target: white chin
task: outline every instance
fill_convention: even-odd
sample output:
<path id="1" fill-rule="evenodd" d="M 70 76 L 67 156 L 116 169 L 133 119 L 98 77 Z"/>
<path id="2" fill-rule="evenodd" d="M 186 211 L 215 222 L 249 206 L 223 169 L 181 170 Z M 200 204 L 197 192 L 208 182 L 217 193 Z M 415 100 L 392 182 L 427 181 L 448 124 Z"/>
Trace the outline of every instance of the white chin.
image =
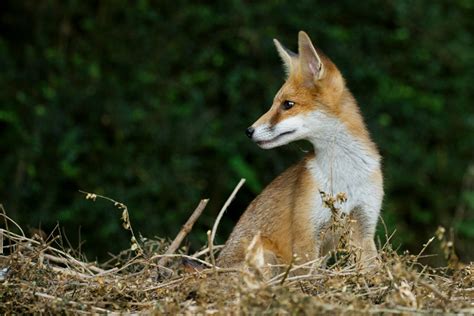
<path id="1" fill-rule="evenodd" d="M 269 141 L 256 141 L 257 144 L 260 148 L 265 149 L 270 149 L 281 146 L 286 144 L 288 143 L 280 140 L 271 140 Z"/>
<path id="2" fill-rule="evenodd" d="M 269 149 L 288 144 L 290 142 L 294 140 L 295 140 L 295 135 L 296 130 L 286 132 L 282 133 L 275 137 L 267 140 L 254 140 L 257 144 L 260 147 L 264 149 Z"/>
<path id="3" fill-rule="evenodd" d="M 265 149 L 271 149 L 278 146 L 279 145 L 276 145 L 272 142 L 257 142 L 257 144 L 260 148 Z"/>

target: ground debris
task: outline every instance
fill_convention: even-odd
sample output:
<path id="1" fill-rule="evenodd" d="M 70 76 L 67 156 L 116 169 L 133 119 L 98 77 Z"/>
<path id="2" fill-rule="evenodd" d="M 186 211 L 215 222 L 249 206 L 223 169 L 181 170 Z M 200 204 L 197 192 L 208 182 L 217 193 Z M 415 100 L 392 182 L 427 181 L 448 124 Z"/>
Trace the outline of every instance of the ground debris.
<path id="1" fill-rule="evenodd" d="M 320 261 L 291 267 L 290 272 L 265 279 L 249 270 L 241 270 L 207 268 L 188 274 L 181 267 L 182 257 L 192 257 L 175 253 L 168 267 L 159 267 L 158 262 L 166 246 L 162 240 L 148 240 L 142 244 L 143 254 L 138 255 L 130 249 L 121 253 L 106 264 L 87 262 L 65 249 L 56 248 L 56 243 L 30 238 L 2 229 L 1 233 L 4 240 L 4 255 L 0 256 L 0 270 L 4 272 L 0 284 L 0 314 L 47 313 L 68 312 L 85 314 L 149 312 L 171 314 L 206 314 L 219 315 L 241 313 L 246 314 L 327 313 L 344 314 L 363 313 L 405 313 L 414 312 L 430 314 L 435 313 L 470 313 L 474 311 L 474 264 L 458 264 L 456 268 L 433 268 L 419 264 L 417 256 L 401 255 L 387 247 L 380 251 L 381 263 L 376 268 L 366 271 L 358 269 L 356 265 L 347 263 L 328 266 Z M 210 258 L 202 257 L 202 261 L 209 264 Z M 254 278 L 252 286 L 248 286 L 249 279 Z"/>

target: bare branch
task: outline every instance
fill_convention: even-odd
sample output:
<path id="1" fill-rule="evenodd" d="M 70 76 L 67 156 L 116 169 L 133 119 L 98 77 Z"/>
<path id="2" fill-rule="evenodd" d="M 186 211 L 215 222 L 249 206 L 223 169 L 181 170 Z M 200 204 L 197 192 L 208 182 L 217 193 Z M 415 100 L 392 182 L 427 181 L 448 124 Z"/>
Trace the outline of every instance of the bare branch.
<path id="1" fill-rule="evenodd" d="M 210 199 L 204 199 L 200 201 L 200 202 L 189 218 L 183 226 L 165 253 L 167 255 L 174 254 L 179 247 L 184 238 L 185 238 L 192 229 L 193 226 L 202 213 Z M 159 260 L 158 264 L 161 266 L 165 266 L 168 261 L 170 257 L 164 256 Z"/>

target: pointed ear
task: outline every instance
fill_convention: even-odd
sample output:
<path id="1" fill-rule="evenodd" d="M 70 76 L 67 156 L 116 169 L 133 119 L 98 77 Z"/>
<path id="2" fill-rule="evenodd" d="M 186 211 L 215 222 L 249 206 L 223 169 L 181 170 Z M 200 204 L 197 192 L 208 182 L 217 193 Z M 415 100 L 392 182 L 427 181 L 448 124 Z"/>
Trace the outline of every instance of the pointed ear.
<path id="1" fill-rule="evenodd" d="M 273 39 L 274 43 L 281 58 L 284 64 L 285 72 L 288 76 L 294 68 L 294 64 L 295 62 L 294 58 L 298 55 L 283 46 L 277 39 Z"/>
<path id="2" fill-rule="evenodd" d="M 324 66 L 321 59 L 313 45 L 308 35 L 304 31 L 300 31 L 298 40 L 299 52 L 299 57 L 300 69 L 303 75 L 309 80 L 313 82 L 322 78 L 324 71 Z"/>

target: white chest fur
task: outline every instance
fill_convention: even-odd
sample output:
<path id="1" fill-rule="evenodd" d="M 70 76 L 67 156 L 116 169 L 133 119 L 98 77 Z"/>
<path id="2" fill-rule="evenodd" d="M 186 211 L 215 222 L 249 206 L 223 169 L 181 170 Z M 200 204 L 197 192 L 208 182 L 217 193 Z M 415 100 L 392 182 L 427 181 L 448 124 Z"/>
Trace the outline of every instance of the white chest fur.
<path id="1" fill-rule="evenodd" d="M 325 117 L 323 126 L 320 125 L 313 137 L 308 139 L 313 143 L 316 156 L 307 162 L 308 169 L 318 185 L 319 190 L 332 195 L 343 192 L 347 195 L 347 201 L 341 205 L 342 212 L 346 214 L 357 208 L 362 210 L 366 218 L 371 221 L 377 221 L 380 210 L 383 192 L 380 183 L 375 183 L 371 179 L 373 175 L 380 167 L 379 158 L 372 153 L 364 144 L 349 133 L 344 124 L 333 118 Z M 320 226 L 325 224 L 331 217 L 330 210 L 323 206 L 321 196 L 314 196 L 314 209 L 312 214 L 315 225 Z"/>

